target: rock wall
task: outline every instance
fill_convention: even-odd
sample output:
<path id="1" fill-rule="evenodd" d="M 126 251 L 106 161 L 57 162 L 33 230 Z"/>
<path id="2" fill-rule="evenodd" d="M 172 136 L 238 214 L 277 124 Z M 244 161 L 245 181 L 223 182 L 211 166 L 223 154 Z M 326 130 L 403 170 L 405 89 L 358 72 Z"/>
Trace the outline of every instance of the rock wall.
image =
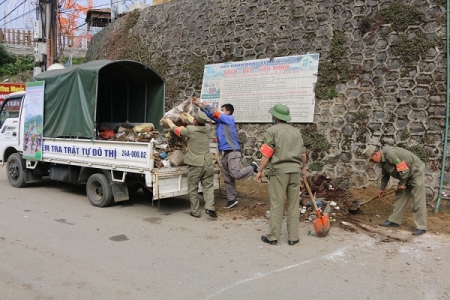
<path id="1" fill-rule="evenodd" d="M 95 37 L 87 54 L 87 59 L 134 59 L 149 65 L 166 80 L 167 98 L 166 103 L 168 110 L 187 98 L 200 94 L 203 66 L 208 64 L 312 53 L 320 53 L 319 78 L 316 88 L 316 105 L 314 124 L 295 124 L 307 137 L 310 160 L 308 165 L 311 172 L 325 173 L 346 186 L 362 187 L 379 183 L 380 168 L 362 159 L 361 153 L 367 144 L 371 143 L 382 146 L 392 145 L 409 148 L 426 162 L 427 199 L 432 201 L 437 198 L 443 147 L 446 99 L 446 0 L 413 0 L 406 2 L 394 0 L 365 1 L 351 0 L 253 0 L 249 1 L 235 0 L 214 1 L 210 0 L 174 0 L 139 11 L 134 11 L 107 27 Z M 268 124 L 239 124 L 239 134 L 246 160 L 258 159 L 258 148 Z M 445 188 L 449 190 L 449 168 L 447 166 Z"/>

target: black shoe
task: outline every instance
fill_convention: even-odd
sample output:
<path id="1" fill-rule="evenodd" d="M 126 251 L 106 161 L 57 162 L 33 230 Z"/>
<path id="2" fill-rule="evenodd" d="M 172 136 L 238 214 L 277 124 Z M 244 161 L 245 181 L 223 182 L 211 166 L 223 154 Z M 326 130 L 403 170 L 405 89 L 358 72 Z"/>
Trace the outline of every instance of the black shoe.
<path id="1" fill-rule="evenodd" d="M 261 236 L 261 240 L 264 242 L 272 245 L 276 245 L 277 244 L 277 240 L 270 241 L 266 236 Z"/>
<path id="2" fill-rule="evenodd" d="M 205 212 L 207 214 L 211 217 L 214 218 L 218 218 L 218 217 L 217 213 L 213 210 L 206 209 Z"/>
<path id="3" fill-rule="evenodd" d="M 236 205 L 238 202 L 237 200 L 231 200 L 233 201 L 228 201 L 228 203 L 223 207 L 227 209 L 232 207 Z"/>
<path id="4" fill-rule="evenodd" d="M 190 214 L 191 216 L 196 218 L 200 218 L 202 216 L 198 215 L 198 216 L 193 214 L 191 211 Z"/>
<path id="5" fill-rule="evenodd" d="M 416 229 L 413 231 L 413 235 L 416 236 L 418 236 L 423 234 L 427 231 L 426 230 L 420 229 Z"/>
<path id="6" fill-rule="evenodd" d="M 391 222 L 391 221 L 388 220 L 384 222 L 379 224 L 379 226 L 388 227 L 399 227 L 399 224 Z"/>
<path id="7" fill-rule="evenodd" d="M 256 162 L 252 162 L 251 165 L 253 167 L 254 173 L 257 173 L 259 171 L 259 167 L 257 163 Z"/>
<path id="8" fill-rule="evenodd" d="M 292 246 L 300 242 L 298 241 L 300 240 L 292 241 L 288 240 L 288 245 L 291 245 Z"/>

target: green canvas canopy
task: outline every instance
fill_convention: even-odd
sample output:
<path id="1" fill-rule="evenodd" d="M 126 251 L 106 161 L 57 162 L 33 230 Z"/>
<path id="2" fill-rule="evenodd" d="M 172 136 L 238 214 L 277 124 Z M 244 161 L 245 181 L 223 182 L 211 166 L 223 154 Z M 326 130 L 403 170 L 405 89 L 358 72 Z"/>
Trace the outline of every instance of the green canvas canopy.
<path id="1" fill-rule="evenodd" d="M 54 70 L 44 72 L 35 76 L 33 81 L 45 81 L 44 104 L 44 124 L 43 133 L 45 137 L 70 137 L 95 138 L 100 127 L 107 123 L 119 123 L 127 122 L 135 124 L 152 123 L 159 129 L 159 120 L 163 117 L 165 104 L 165 89 L 164 82 L 158 74 L 148 67 L 138 62 L 123 60 L 119 61 L 103 60 L 99 60 L 63 69 Z"/>

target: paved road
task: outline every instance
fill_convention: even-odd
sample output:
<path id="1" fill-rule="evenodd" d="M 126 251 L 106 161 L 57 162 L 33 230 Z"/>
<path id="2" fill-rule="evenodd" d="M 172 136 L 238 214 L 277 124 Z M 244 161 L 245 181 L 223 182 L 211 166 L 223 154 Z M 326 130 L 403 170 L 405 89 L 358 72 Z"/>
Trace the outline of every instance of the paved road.
<path id="1" fill-rule="evenodd" d="M 408 238 L 407 242 L 384 242 L 376 235 L 357 234 L 333 228 L 327 238 L 319 238 L 306 233 L 313 229 L 311 224 L 301 223 L 301 242 L 295 246 L 287 245 L 285 231 L 278 246 L 264 245 L 259 238 L 269 228 L 266 220 L 245 221 L 224 219 L 212 220 L 204 214 L 199 220 L 189 216 L 189 202 L 185 199 L 169 199 L 162 201 L 160 210 L 140 195 L 134 200 L 107 208 L 96 208 L 90 205 L 84 193 L 84 188 L 47 181 L 27 188 L 17 189 L 9 186 L 3 165 L 0 169 L 0 299 L 227 299 L 449 299 L 448 269 L 450 271 L 449 237 L 431 234 L 410 239 L 410 232 L 395 232 L 399 237 Z"/>

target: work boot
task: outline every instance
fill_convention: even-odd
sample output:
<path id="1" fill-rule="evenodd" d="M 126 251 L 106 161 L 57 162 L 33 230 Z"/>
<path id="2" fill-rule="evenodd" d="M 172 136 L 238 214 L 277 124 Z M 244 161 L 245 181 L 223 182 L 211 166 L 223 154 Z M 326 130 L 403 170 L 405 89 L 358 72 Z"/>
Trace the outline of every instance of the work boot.
<path id="1" fill-rule="evenodd" d="M 399 227 L 399 224 L 392 222 L 388 220 L 384 222 L 379 224 L 379 226 L 388 227 Z"/>
<path id="2" fill-rule="evenodd" d="M 262 237 L 261 235 L 261 239 L 262 241 L 271 245 L 275 245 L 277 244 L 277 240 L 272 240 L 274 241 L 269 240 L 264 234 Z"/>
<path id="3" fill-rule="evenodd" d="M 416 236 L 418 236 L 423 234 L 427 231 L 426 230 L 420 229 L 416 229 L 413 231 L 413 235 Z"/>
<path id="4" fill-rule="evenodd" d="M 213 210 L 206 209 L 205 212 L 207 214 L 211 217 L 214 218 L 218 218 L 218 217 L 217 213 Z"/>
<path id="5" fill-rule="evenodd" d="M 195 218 L 199 218 L 202 216 L 198 215 L 194 215 L 194 213 L 192 212 L 190 212 L 190 215 Z"/>
<path id="6" fill-rule="evenodd" d="M 298 243 L 299 243 L 299 239 L 294 241 L 288 240 L 288 245 L 291 245 L 292 246 Z"/>

